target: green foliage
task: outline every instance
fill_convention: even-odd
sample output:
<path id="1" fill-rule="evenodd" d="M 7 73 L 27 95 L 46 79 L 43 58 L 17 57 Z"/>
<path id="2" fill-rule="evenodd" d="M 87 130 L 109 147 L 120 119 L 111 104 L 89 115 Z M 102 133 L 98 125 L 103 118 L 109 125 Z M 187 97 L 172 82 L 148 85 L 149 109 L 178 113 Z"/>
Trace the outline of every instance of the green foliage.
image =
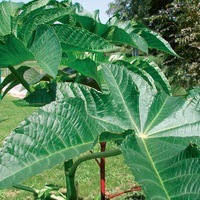
<path id="1" fill-rule="evenodd" d="M 103 94 L 93 89 L 90 89 L 84 86 L 75 84 L 58 84 L 57 89 L 57 101 L 50 104 L 42 108 L 36 113 L 28 118 L 10 135 L 1 151 L 1 168 L 2 173 L 1 178 L 1 188 L 6 188 L 11 186 L 17 184 L 24 179 L 40 172 L 68 159 L 73 158 L 83 152 L 92 148 L 96 143 L 99 134 L 106 131 L 121 134 L 127 129 L 132 129 L 134 134 L 125 139 L 121 147 L 124 155 L 132 155 L 127 152 L 133 151 L 137 151 L 135 156 L 128 157 L 128 164 L 135 169 L 134 173 L 137 180 L 142 182 L 144 189 L 150 197 L 157 195 L 163 198 L 173 199 L 173 195 L 184 195 L 182 190 L 189 190 L 194 196 L 199 194 L 197 181 L 195 187 L 191 188 L 185 182 L 190 182 L 194 175 L 198 180 L 199 176 L 199 168 L 198 164 L 199 158 L 199 151 L 196 147 L 196 152 L 187 150 L 182 157 L 182 153 L 191 141 L 199 143 L 199 131 L 200 119 L 199 111 L 195 110 L 199 99 L 194 99 L 186 101 L 181 97 L 177 98 L 168 96 L 164 93 L 157 93 L 140 77 L 124 68 L 117 65 L 103 65 L 103 73 L 109 92 L 108 94 Z M 169 192 L 173 186 L 165 181 L 177 178 L 174 174 L 176 169 L 178 174 L 185 174 L 185 181 L 181 179 L 176 180 L 181 186 L 176 188 L 173 192 Z M 148 180 L 143 181 L 143 174 L 146 180 L 146 175 L 149 174 L 149 180 L 160 187 L 152 194 L 148 191 L 154 191 L 149 186 Z M 185 168 L 177 168 L 180 161 Z M 16 169 L 7 161 L 11 159 Z M 164 173 L 165 166 L 172 166 Z M 169 152 L 176 152 L 175 157 L 170 157 L 175 155 Z M 162 147 L 164 155 L 160 152 Z M 151 173 L 147 172 L 152 167 Z M 132 166 L 131 162 L 138 167 Z M 124 147 L 125 144 L 129 146 Z"/>
<path id="2" fill-rule="evenodd" d="M 123 29 L 121 21 L 110 22 L 106 24 L 102 24 L 96 20 L 97 16 L 97 12 L 93 18 L 85 12 L 79 4 L 74 4 L 67 2 L 43 1 L 34 1 L 27 4 L 17 4 L 10 2 L 0 4 L 6 13 L 1 13 L 2 21 L 0 25 L 2 32 L 0 43 L 0 50 L 1 56 L 0 63 L 0 67 L 8 67 L 12 66 L 12 73 L 16 80 L 15 84 L 10 84 L 3 96 L 16 84 L 21 83 L 30 93 L 39 94 L 33 91 L 38 89 L 37 84 L 39 80 L 47 81 L 47 89 L 52 82 L 65 81 L 79 82 L 88 84 L 87 77 L 93 77 L 98 84 L 100 79 L 89 70 L 86 75 L 81 68 L 85 67 L 74 67 L 75 70 L 73 74 L 67 74 L 65 68 L 74 68 L 69 63 L 77 59 L 90 59 L 96 62 L 96 70 L 100 62 L 109 62 L 111 54 L 121 55 L 125 59 L 123 55 L 132 53 L 132 47 L 136 48 L 148 54 L 148 48 L 154 48 L 176 55 L 167 42 L 153 32 L 144 27 L 142 32 L 139 31 L 143 28 L 136 24 L 132 26 L 130 22 L 126 22 L 127 28 Z M 37 75 L 36 79 L 30 82 L 24 74 L 19 74 L 16 69 L 22 66 L 24 66 L 36 69 L 42 68 L 42 75 Z M 50 102 L 38 100 L 37 105 Z M 1 86 L 2 90 L 9 82 L 3 82 Z M 12 17 L 14 20 L 8 20 L 3 15 Z M 4 34 L 5 22 L 8 29 Z M 9 10 L 10 6 L 16 10 Z"/>
<path id="3" fill-rule="evenodd" d="M 178 196 L 185 198 L 197 198 L 199 194 L 199 138 L 200 125 L 199 98 L 195 90 L 189 98 L 179 97 L 172 97 L 169 84 L 163 73 L 155 63 L 145 58 L 132 56 L 132 48 L 136 48 L 147 53 L 149 47 L 170 53 L 172 55 L 177 55 L 167 42 L 155 33 L 149 30 L 140 24 L 128 21 L 124 24 L 114 18 L 106 24 L 101 24 L 96 14 L 94 18 L 87 15 L 78 3 L 74 5 L 67 1 L 61 2 L 40 0 L 42 1 L 34 1 L 24 5 L 9 24 L 14 29 L 2 36 L 0 53 L 2 57 L 0 67 L 9 67 L 12 72 L 2 84 L 2 88 L 10 82 L 14 85 L 19 82 L 29 87 L 30 94 L 24 99 L 29 103 L 39 105 L 47 104 L 28 117 L 16 128 L 11 133 L 0 150 L 0 188 L 4 189 L 14 186 L 23 190 L 24 186 L 17 185 L 22 181 L 64 162 L 68 192 L 67 198 L 74 200 L 78 197 L 74 183 L 74 174 L 76 170 L 76 164 L 91 158 L 116 155 L 122 152 L 127 164 L 133 172 L 137 181 L 141 183 L 147 198 L 172 199 Z M 99 142 L 112 140 L 117 141 L 116 149 L 83 157 L 73 164 L 73 160 L 85 152 L 92 149 Z M 40 74 L 33 70 L 35 64 L 42 69 L 45 74 Z M 191 186 L 185 183 L 190 183 L 195 177 L 197 181 Z M 176 183 L 176 187 L 171 184 L 172 180 Z M 49 194 L 47 189 L 42 195 Z M 16 48 L 10 50 L 13 43 Z M 5 62 L 4 58 L 11 58 Z M 21 46 L 23 51 L 17 49 Z"/>
<path id="4" fill-rule="evenodd" d="M 200 63 L 199 59 L 200 55 L 199 45 L 200 37 L 200 7 L 199 0 L 180 0 L 158 1 L 152 0 L 137 1 L 133 0 L 125 1 L 121 0 L 117 0 L 113 3 L 110 3 L 107 13 L 112 16 L 116 16 L 121 19 L 126 20 L 130 20 L 135 19 L 140 21 L 152 29 L 161 34 L 161 36 L 167 40 L 175 51 L 182 58 L 175 58 L 171 56 L 167 55 L 164 56 L 164 62 L 162 68 L 165 74 L 173 85 L 178 85 L 184 87 L 185 89 L 189 89 L 196 86 L 200 84 L 199 80 L 200 72 Z"/>

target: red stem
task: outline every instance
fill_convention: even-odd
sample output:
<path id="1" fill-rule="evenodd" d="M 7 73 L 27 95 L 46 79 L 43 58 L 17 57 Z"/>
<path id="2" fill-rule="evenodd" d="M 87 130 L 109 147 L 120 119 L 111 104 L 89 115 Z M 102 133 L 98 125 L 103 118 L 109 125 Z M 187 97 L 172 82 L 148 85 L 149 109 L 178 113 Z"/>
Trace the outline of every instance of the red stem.
<path id="1" fill-rule="evenodd" d="M 137 191 L 141 191 L 141 187 L 134 187 L 130 189 L 125 191 L 114 194 L 107 194 L 108 199 L 112 199 L 116 197 L 120 196 L 127 193 Z"/>
<path id="2" fill-rule="evenodd" d="M 105 158 L 101 158 L 100 161 L 100 178 L 101 194 L 101 200 L 106 200 L 106 189 L 105 174 Z M 100 144 L 101 148 L 101 152 L 104 152 L 106 149 L 106 142 L 101 142 Z"/>

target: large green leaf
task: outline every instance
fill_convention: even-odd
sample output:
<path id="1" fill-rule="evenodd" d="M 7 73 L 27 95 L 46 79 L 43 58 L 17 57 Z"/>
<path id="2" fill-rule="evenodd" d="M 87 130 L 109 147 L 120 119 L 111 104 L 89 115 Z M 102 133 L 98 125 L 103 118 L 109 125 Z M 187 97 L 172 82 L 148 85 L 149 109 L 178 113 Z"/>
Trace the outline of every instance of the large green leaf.
<path id="1" fill-rule="evenodd" d="M 143 189 L 145 192 L 146 199 L 166 199 L 174 200 L 193 199 L 198 199 L 200 190 L 200 149 L 193 142 L 200 142 L 199 137 L 191 139 L 190 137 L 156 137 L 141 138 L 132 136 L 133 137 L 129 136 L 124 142 L 122 146 L 123 155 L 125 156 L 125 161 L 131 169 L 137 181 L 141 184 Z"/>
<path id="2" fill-rule="evenodd" d="M 129 135 L 124 141 L 121 148 L 128 164 L 132 169 L 137 180 L 142 183 L 145 192 L 149 199 L 172 199 L 178 196 L 183 195 L 183 191 L 187 191 L 193 199 L 198 199 L 199 189 L 198 185 L 199 175 L 199 150 L 192 142 L 198 143 L 200 128 L 200 117 L 196 102 L 196 98 L 185 99 L 180 97 L 172 97 L 167 95 L 163 92 L 157 93 L 138 75 L 119 65 L 114 65 L 102 64 L 102 73 L 106 83 L 107 89 L 103 94 L 88 87 L 71 83 L 57 84 L 57 100 L 41 109 L 36 113 L 29 117 L 17 128 L 13 132 L 4 144 L 0 152 L 0 169 L 2 173 L 0 175 L 0 187 L 5 188 L 17 184 L 24 179 L 40 172 L 68 159 L 72 158 L 89 149 L 95 144 L 99 135 L 104 132 L 109 132 L 117 134 L 123 134 L 125 130 L 133 130 L 134 135 Z M 175 186 L 170 186 L 171 181 L 176 181 Z M 193 187 L 186 183 L 191 183 L 196 180 Z M 175 180 L 175 175 L 182 175 Z"/>
<path id="3" fill-rule="evenodd" d="M 48 106 L 44 107 L 21 123 L 19 127 L 14 130 L 9 138 L 5 141 L 4 146 L 0 153 L 0 181 L 0 189 L 10 187 L 15 184 L 17 184 L 26 178 L 52 167 L 59 163 L 74 157 L 87 150 L 91 149 L 94 144 L 100 130 L 93 119 L 89 116 L 87 116 L 87 111 L 85 108 L 83 101 L 75 98 L 67 101 L 69 102 L 55 102 Z M 81 122 L 81 126 L 76 122 Z M 6 165 L 9 163 L 10 161 L 10 165 Z"/>

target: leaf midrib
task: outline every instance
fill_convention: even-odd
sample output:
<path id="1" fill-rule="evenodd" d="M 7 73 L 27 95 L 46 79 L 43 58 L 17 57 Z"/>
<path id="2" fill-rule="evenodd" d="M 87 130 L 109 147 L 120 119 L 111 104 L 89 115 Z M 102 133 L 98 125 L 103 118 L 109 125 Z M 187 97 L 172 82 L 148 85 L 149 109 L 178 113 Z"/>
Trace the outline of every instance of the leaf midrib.
<path id="1" fill-rule="evenodd" d="M 163 190 L 165 193 L 168 200 L 170 200 L 170 198 L 165 187 L 161 178 L 157 169 L 151 156 L 149 152 L 146 144 L 144 138 L 141 138 L 141 140 L 143 144 L 148 157 L 155 172 L 159 180 L 161 187 L 162 185 Z"/>
<path id="2" fill-rule="evenodd" d="M 148 126 L 144 132 L 145 135 L 149 135 L 147 134 L 152 125 L 156 120 L 159 116 L 165 105 L 167 101 L 167 98 L 166 98 L 158 113 L 156 114 L 154 118 Z M 151 133 L 151 135 L 152 135 L 152 134 Z"/>
<path id="3" fill-rule="evenodd" d="M 126 103 L 120 90 L 119 86 L 116 81 L 116 78 L 115 80 L 113 73 L 109 70 L 111 69 L 107 68 L 108 69 L 110 73 L 112 78 L 112 82 L 115 83 L 115 88 L 120 96 L 121 100 L 122 104 L 123 103 L 126 113 L 127 113 L 132 125 L 135 127 L 137 133 L 140 133 L 141 132 L 133 119 L 129 110 L 127 106 L 126 107 Z"/>

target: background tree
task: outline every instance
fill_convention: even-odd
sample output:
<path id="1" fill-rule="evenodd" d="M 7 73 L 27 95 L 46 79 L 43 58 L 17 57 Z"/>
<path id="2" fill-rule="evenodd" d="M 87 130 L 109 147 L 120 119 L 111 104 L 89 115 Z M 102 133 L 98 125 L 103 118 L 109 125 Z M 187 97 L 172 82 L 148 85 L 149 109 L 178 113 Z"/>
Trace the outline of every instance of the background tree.
<path id="1" fill-rule="evenodd" d="M 183 1 L 179 0 L 169 1 L 152 1 L 148 0 L 140 1 L 130 0 L 128 1 L 116 0 L 115 3 L 111 3 L 107 12 L 109 14 L 114 14 L 118 16 L 121 20 L 135 19 L 140 21 L 162 35 L 170 44 L 174 49 L 182 58 L 172 58 L 171 56 L 167 55 L 164 56 L 164 64 L 163 68 L 167 77 L 168 77 L 171 83 L 182 86 L 186 88 L 191 88 L 195 86 L 200 84 L 199 78 L 200 74 L 200 42 L 200 5 L 199 0 L 193 0 Z"/>
<path id="2" fill-rule="evenodd" d="M 165 55 L 165 66 L 164 68 L 166 76 L 170 79 L 170 82 L 183 86 L 186 88 L 190 88 L 200 84 L 200 79 L 199 81 L 200 73 L 200 11 L 200 5 L 199 0 L 180 1 L 175 1 L 164 8 L 166 9 L 160 9 L 159 14 L 149 17 L 148 21 L 152 28 L 161 33 L 162 36 L 170 43 L 173 48 L 182 58 L 173 58 L 170 56 Z"/>
<path id="3" fill-rule="evenodd" d="M 134 18 L 143 22 L 144 22 L 144 18 L 145 18 L 158 13 L 159 10 L 163 8 L 168 4 L 172 2 L 174 0 L 145 0 L 141 1 L 137 0 L 114 0 L 116 1 L 109 4 L 109 9 L 107 10 L 107 14 L 111 16 L 117 14 L 118 18 L 124 20 L 129 20 Z"/>

